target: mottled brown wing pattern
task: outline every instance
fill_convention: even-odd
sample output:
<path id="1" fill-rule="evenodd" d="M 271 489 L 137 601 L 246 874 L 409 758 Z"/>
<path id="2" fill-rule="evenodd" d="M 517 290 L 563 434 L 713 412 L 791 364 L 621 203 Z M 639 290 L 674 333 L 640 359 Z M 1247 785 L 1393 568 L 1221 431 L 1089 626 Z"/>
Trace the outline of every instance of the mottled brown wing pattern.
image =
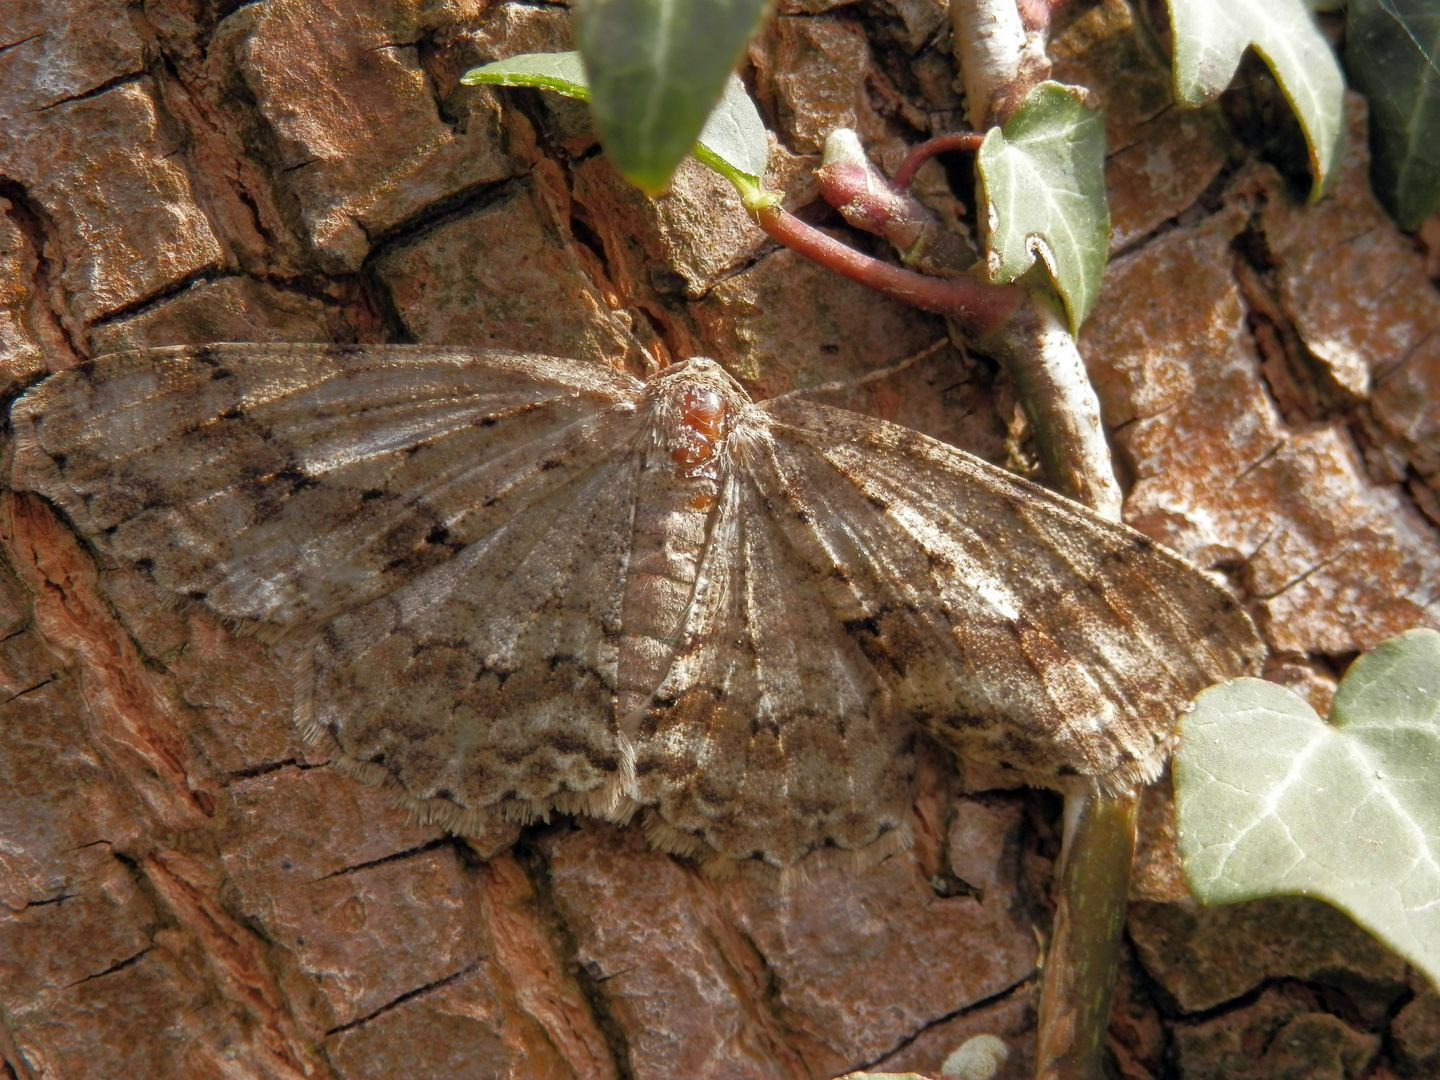
<path id="1" fill-rule="evenodd" d="M 765 497 L 745 471 L 733 468 L 725 479 L 680 647 L 666 678 L 657 691 L 637 737 L 637 790 L 642 802 L 655 805 L 668 828 L 652 827 L 652 837 L 671 849 L 688 850 L 685 835 L 700 835 L 728 860 L 753 855 L 785 869 L 850 853 L 859 864 L 908 844 L 907 820 L 912 793 L 914 728 L 848 634 L 832 618 L 810 575 L 764 508 Z"/>
<path id="2" fill-rule="evenodd" d="M 163 589 L 195 596 L 221 615 L 300 638 L 296 717 L 310 732 L 328 731 L 359 775 L 398 782 L 425 815 L 453 826 L 480 828 L 495 804 L 528 816 L 556 805 L 599 812 L 618 810 L 632 770 L 613 720 L 614 649 L 633 510 L 640 383 L 603 367 L 544 357 L 413 348 L 218 345 L 117 355 L 51 379 L 16 405 L 16 483 L 37 490 L 65 509 L 82 531 L 148 570 Z"/>
<path id="3" fill-rule="evenodd" d="M 312 731 L 328 730 L 357 774 L 398 782 L 417 811 L 462 831 L 482 830 L 491 810 L 527 818 L 558 808 L 622 817 L 644 804 L 651 838 L 669 849 L 706 855 L 713 870 L 754 860 L 787 872 L 829 860 L 860 864 L 906 843 L 917 720 L 962 755 L 1009 765 L 1042 782 L 1075 775 L 1114 789 L 1154 775 L 1163 759 L 1174 711 L 1205 684 L 1246 670 L 1260 649 L 1252 627 L 1224 592 L 1145 538 L 948 446 L 894 425 L 791 398 L 754 405 L 716 363 L 702 359 L 668 369 L 646 385 L 601 366 L 544 357 L 420 348 L 234 345 L 124 353 L 51 378 L 15 404 L 14 484 L 44 493 L 102 547 L 147 569 L 159 585 L 290 642 L 301 658 L 296 717 Z"/>
<path id="4" fill-rule="evenodd" d="M 448 825 L 465 825 L 468 812 L 496 806 L 523 820 L 543 815 L 553 806 L 615 816 L 625 812 L 633 775 L 629 745 L 618 735 L 615 718 L 616 660 L 639 454 L 622 450 L 598 466 L 579 473 L 452 559 L 385 596 L 338 616 L 323 629 L 315 653 L 315 722 L 332 733 L 351 759 L 397 780 L 430 818 Z"/>
<path id="5" fill-rule="evenodd" d="M 21 399 L 12 410 L 16 439 L 16 485 L 39 491 L 63 508 L 81 529 L 120 556 L 147 566 L 162 588 L 201 599 L 222 616 L 282 629 L 313 624 L 411 580 L 570 480 L 570 473 L 613 452 L 615 408 L 633 408 L 642 386 L 622 372 L 553 358 L 398 346 L 218 345 L 122 353 L 56 376 Z"/>
<path id="6" fill-rule="evenodd" d="M 1252 669 L 1263 648 L 1235 601 L 1193 568 L 1149 539 L 952 447 L 905 428 L 791 397 L 755 406 L 770 424 L 765 453 L 740 454 L 759 488 L 772 494 L 770 510 L 839 622 L 845 626 L 909 713 L 963 756 L 1011 766 L 1037 778 L 1093 777 L 1114 790 L 1154 777 L 1164 761 L 1175 711 L 1205 686 Z"/>

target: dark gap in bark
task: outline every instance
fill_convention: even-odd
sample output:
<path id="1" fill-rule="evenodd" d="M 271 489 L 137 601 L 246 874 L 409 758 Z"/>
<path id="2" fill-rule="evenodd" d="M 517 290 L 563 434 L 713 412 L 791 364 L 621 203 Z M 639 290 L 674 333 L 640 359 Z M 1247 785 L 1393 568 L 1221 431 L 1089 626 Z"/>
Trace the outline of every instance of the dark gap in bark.
<path id="1" fill-rule="evenodd" d="M 87 976 L 68 985 L 63 989 L 69 989 L 122 970 L 135 964 L 151 951 L 155 946 L 148 946 L 132 956 L 117 962 L 105 969 Z"/>
<path id="2" fill-rule="evenodd" d="M 246 779 L 256 777 L 278 771 L 288 766 L 299 766 L 297 758 L 291 757 L 282 760 L 261 762 L 225 773 L 225 777 L 230 780 Z"/>
<path id="3" fill-rule="evenodd" d="M 416 240 L 438 227 L 467 216 L 505 198 L 513 183 L 512 178 L 499 181 L 488 181 L 466 187 L 427 205 L 409 217 L 394 225 L 373 235 L 365 231 L 371 247 L 365 261 L 366 267 L 387 250 Z"/>
<path id="4" fill-rule="evenodd" d="M 912 53 L 904 41 L 907 29 L 902 19 L 882 0 L 871 0 L 852 8 L 860 17 L 845 20 L 861 30 L 869 46 L 871 61 L 863 86 L 873 109 L 899 129 L 894 133 L 910 144 L 944 132 L 932 130 L 929 113 L 924 107 L 925 99 L 911 65 L 927 46 L 923 44 Z"/>
<path id="5" fill-rule="evenodd" d="M 72 893 L 63 893 L 56 896 L 28 902 L 25 906 L 27 908 L 61 904 L 69 899 L 73 898 L 78 894 Z"/>
<path id="6" fill-rule="evenodd" d="M 1161 1039 L 1160 1058 L 1154 1062 L 1156 1069 L 1152 1075 L 1152 1080 L 1181 1080 L 1172 1024 L 1173 1017 L 1180 1015 L 1178 1006 L 1167 989 L 1155 979 L 1141 961 L 1127 926 L 1122 938 L 1121 976 L 1116 989 L 1115 1007 L 1119 1007 L 1122 988 L 1128 978 L 1132 998 L 1141 1000 L 1153 1009 L 1158 1020 Z M 1115 1036 L 1111 1033 L 1107 1035 L 1107 1042 Z"/>
<path id="7" fill-rule="evenodd" d="M 1304 654 L 1306 661 L 1320 671 L 1332 676 L 1337 680 L 1341 679 L 1352 663 L 1362 654 L 1358 651 L 1350 651 L 1339 653 L 1324 653 L 1316 651 L 1311 651 Z"/>
<path id="8" fill-rule="evenodd" d="M 1329 368 L 1307 348 L 1290 313 L 1284 309 L 1276 274 L 1278 266 L 1262 232 L 1253 221 L 1232 240 L 1232 272 L 1245 311 L 1247 328 L 1258 357 L 1261 379 L 1284 423 L 1295 431 L 1313 430 L 1351 419 L 1358 403 L 1352 394 L 1340 385 Z"/>
<path id="9" fill-rule="evenodd" d="M 89 100 L 105 94 L 114 89 L 137 82 L 145 77 L 149 73 L 142 70 L 113 77 L 84 92 L 60 99 L 40 107 L 33 111 L 43 113 L 67 104 Z"/>
<path id="10" fill-rule="evenodd" d="M 573 241 L 590 250 L 608 276 L 611 264 L 602 239 L 586 219 L 573 212 L 579 204 L 572 201 L 572 212 L 567 224 Z M 596 286 L 598 292 L 598 283 L 591 281 L 592 286 Z"/>
<path id="11" fill-rule="evenodd" d="M 993 994 L 928 1021 L 913 1032 L 903 1037 L 880 1055 L 863 1063 L 853 1066 L 852 1072 L 868 1072 L 881 1063 L 906 1049 L 925 1033 L 937 1026 L 1004 1002 L 1033 984 L 1034 978 L 1033 974 Z"/>
<path id="12" fill-rule="evenodd" d="M 148 904 L 153 916 L 151 920 L 143 925 L 144 935 L 153 942 L 155 933 L 160 930 L 183 930 L 182 925 L 161 893 L 154 885 L 145 869 L 138 859 L 123 851 L 110 841 L 99 841 L 107 846 L 111 855 L 126 871 Z"/>
<path id="13" fill-rule="evenodd" d="M 603 987 L 604 981 L 579 961 L 578 943 L 555 897 L 548 860 L 535 840 L 546 830 L 567 826 L 568 822 L 562 822 L 555 826 L 530 827 L 524 830 L 511 852 L 530 883 L 540 917 L 553 934 L 559 956 L 591 1011 L 592 1018 L 605 1041 L 616 1070 L 617 1080 L 636 1080 L 631 1048 L 623 1027 L 615 1015 Z"/>
<path id="14" fill-rule="evenodd" d="M 1233 180 L 1246 164 L 1246 158 L 1233 152 L 1191 205 L 1111 253 L 1110 258 L 1112 262 L 1130 255 L 1146 247 L 1156 240 L 1179 228 L 1189 228 L 1225 209 L 1225 195 Z"/>
<path id="15" fill-rule="evenodd" d="M 93 329 L 112 325 L 155 310 L 171 299 L 197 285 L 209 284 L 228 278 L 242 276 L 237 273 L 217 266 L 211 266 L 199 269 L 163 287 L 155 292 L 98 316 L 88 326 Z"/>
<path id="16" fill-rule="evenodd" d="M 199 41 L 208 44 L 208 40 L 220 23 L 242 9 L 263 2 L 263 0 L 206 0 L 204 7 L 209 9 L 205 14 L 209 19 L 210 29 L 208 34 L 202 29 Z"/>
<path id="17" fill-rule="evenodd" d="M 369 1013 L 326 1031 L 326 1038 L 354 1029 L 394 1009 L 415 998 L 458 981 L 478 969 L 482 961 L 476 961 L 446 976 L 406 992 L 400 995 Z"/>
<path id="18" fill-rule="evenodd" d="M 37 33 L 15 41 L 0 45 L 0 55 L 29 43 L 43 38 L 45 33 Z"/>
<path id="19" fill-rule="evenodd" d="M 1180 1009 L 1164 990 L 1156 984 L 1157 1001 L 1168 1001 L 1171 1011 L 1162 1011 L 1168 1032 L 1172 1027 L 1193 1027 L 1255 1005 L 1266 991 L 1275 990 L 1283 997 L 1296 1005 L 1299 1011 L 1333 1016 L 1354 1030 L 1376 1034 L 1387 1030 L 1389 1019 L 1399 1007 L 1392 1005 L 1378 1021 L 1368 1021 L 1349 993 L 1339 986 L 1291 976 L 1273 976 L 1264 979 L 1242 993 L 1215 1005 L 1188 1013 Z"/>
<path id="20" fill-rule="evenodd" d="M 753 961 L 763 974 L 764 982 L 760 997 L 760 1002 L 774 1023 L 788 1035 L 794 1034 L 789 1025 L 785 1023 L 783 1016 L 782 987 L 779 975 L 751 934 L 742 926 L 737 923 L 733 926 L 737 935 L 751 954 Z M 717 952 L 724 956 L 725 949 L 716 941 Z"/>
<path id="21" fill-rule="evenodd" d="M 385 864 L 405 860 L 423 854 L 441 847 L 452 846 L 454 839 L 446 834 L 421 844 L 356 864 L 350 865 L 322 876 L 314 881 L 322 881 L 368 869 Z"/>
<path id="22" fill-rule="evenodd" d="M 1026 812 L 1023 816 L 1019 848 L 1020 862 L 1016 893 L 1012 909 L 1023 913 L 1032 924 L 1045 930 L 1047 939 L 1054 909 L 1051 897 L 1054 864 L 1059 860 L 1064 799 L 1059 793 L 1045 789 L 1030 788 L 1024 790 Z M 1031 857 L 1026 859 L 1027 849 Z"/>
<path id="23" fill-rule="evenodd" d="M 62 315 L 68 307 L 58 268 L 51 253 L 58 252 L 57 231 L 48 213 L 40 203 L 31 197 L 24 185 L 8 176 L 0 174 L 0 197 L 11 203 L 10 218 L 24 238 L 35 261 L 33 280 L 33 294 L 42 302 L 45 315 L 53 331 L 65 344 L 75 361 L 86 358 L 89 352 L 76 339 Z"/>
<path id="24" fill-rule="evenodd" d="M 229 215 L 215 205 L 214 187 L 222 184 L 248 212 L 250 224 L 268 251 L 279 247 L 278 240 L 265 226 L 258 202 L 243 185 L 241 162 L 233 155 L 228 139 L 214 121 L 205 94 L 190 84 L 181 73 L 173 57 L 162 48 L 150 72 L 155 89 L 154 98 L 162 132 L 177 146 L 177 154 L 189 180 L 192 197 L 203 213 L 212 233 L 220 241 L 228 269 L 240 266 L 251 272 L 259 268 L 247 265 L 236 252 L 243 249 L 222 226 Z M 225 169 L 204 170 L 197 166 L 195 157 L 204 150 L 212 151 L 222 146 L 227 156 Z M 171 100 L 172 95 L 186 99 L 185 109 L 199 122 L 207 125 L 208 144 L 202 148 L 201 137 L 192 124 L 182 120 Z"/>
<path id="25" fill-rule="evenodd" d="M 1440 496 L 1411 463 L 1407 469 L 1405 478 L 1399 485 L 1399 490 L 1407 501 L 1433 530 L 1440 530 Z"/>
<path id="26" fill-rule="evenodd" d="M 290 234 L 283 244 L 267 230 L 261 230 L 261 235 L 273 249 L 294 245 L 297 256 L 314 265 L 314 254 L 300 238 L 308 234 L 300 204 L 285 184 L 275 184 L 272 180 L 287 168 L 279 140 L 263 114 L 260 104 L 246 82 L 243 71 L 233 56 L 222 56 L 212 67 L 220 73 L 205 101 L 218 112 L 227 133 L 226 148 L 238 158 L 242 155 L 267 184 L 269 197 L 280 221 Z M 241 195 L 246 204 L 255 208 L 257 227 L 260 220 L 259 201 L 247 193 Z M 239 151 L 229 149 L 238 142 Z M 243 186 L 237 182 L 237 190 L 243 192 Z M 244 168 L 236 170 L 243 176 Z M 233 47 L 240 42 L 229 42 Z"/>
<path id="27" fill-rule="evenodd" d="M 34 629 L 30 618 L 25 618 L 10 632 L 0 636 L 0 645 Z M 10 576 L 13 572 L 8 562 L 4 557 L 3 549 L 0 549 L 0 567 L 6 571 L 6 577 Z M 14 396 L 0 397 L 0 411 L 8 411 L 8 407 Z M 0 432 L 9 429 L 0 425 Z"/>
<path id="28" fill-rule="evenodd" d="M 1308 195 L 1311 184 L 1309 155 L 1302 128 L 1269 69 L 1253 49 L 1247 49 L 1229 88 L 1221 95 L 1220 100 L 1231 129 L 1241 141 L 1278 172 L 1298 202 L 1303 202 Z"/>
<path id="29" fill-rule="evenodd" d="M 438 120 L 457 135 L 462 134 L 467 115 L 452 107 L 460 91 L 472 89 L 461 86 L 458 82 L 447 91 L 442 90 L 439 72 L 443 70 L 441 60 L 450 43 L 440 41 L 440 31 L 434 27 L 422 29 L 420 36 L 411 46 L 416 52 L 417 63 L 424 75 L 426 89 L 432 99 Z M 448 27 L 453 38 L 455 27 Z"/>
<path id="30" fill-rule="evenodd" d="M 16 700 L 26 696 L 56 681 L 55 676 L 51 676 L 33 685 L 18 691 L 6 698 L 0 700 L 0 708 Z"/>
<path id="31" fill-rule="evenodd" d="M 380 335 L 385 342 L 397 344 L 419 344 L 418 340 L 405 324 L 402 316 L 389 291 L 374 274 L 373 265 L 367 258 L 367 263 L 362 269 L 357 282 L 357 302 L 367 311 L 382 330 Z"/>

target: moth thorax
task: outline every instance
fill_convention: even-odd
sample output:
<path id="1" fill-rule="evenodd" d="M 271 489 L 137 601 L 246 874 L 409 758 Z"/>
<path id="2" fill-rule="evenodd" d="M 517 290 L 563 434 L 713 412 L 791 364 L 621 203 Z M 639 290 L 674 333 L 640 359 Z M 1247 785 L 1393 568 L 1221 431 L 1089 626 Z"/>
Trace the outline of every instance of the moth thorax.
<path id="1" fill-rule="evenodd" d="M 681 393 L 674 424 L 670 432 L 669 449 L 670 457 L 684 474 L 692 475 L 712 460 L 725 438 L 728 404 L 724 396 L 716 389 L 701 386 L 687 388 Z"/>

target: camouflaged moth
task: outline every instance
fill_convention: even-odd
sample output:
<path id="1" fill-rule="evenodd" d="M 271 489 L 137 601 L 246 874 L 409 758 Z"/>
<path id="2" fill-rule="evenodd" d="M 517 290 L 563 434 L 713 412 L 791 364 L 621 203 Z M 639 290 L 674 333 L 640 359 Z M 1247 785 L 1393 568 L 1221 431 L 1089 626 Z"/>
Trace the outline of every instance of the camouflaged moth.
<path id="1" fill-rule="evenodd" d="M 115 354 L 47 379 L 14 405 L 14 485 L 44 494 L 105 552 L 143 567 L 159 585 L 298 653 L 295 716 L 313 736 L 333 736 L 342 762 L 365 779 L 397 782 L 416 811 L 459 831 L 479 831 L 494 813 L 525 819 L 556 809 L 623 818 L 644 807 L 653 841 L 724 869 L 752 859 L 789 873 L 827 860 L 861 864 L 907 843 L 917 731 L 923 729 L 962 758 L 1011 767 L 1033 782 L 1117 790 L 1154 777 L 1164 762 L 1175 712 L 1202 687 L 1249 670 L 1261 649 L 1252 626 L 1227 592 L 1148 538 L 950 446 L 905 428 L 789 395 L 757 403 L 715 362 L 699 358 L 662 370 L 647 383 L 601 365 L 539 356 L 430 347 L 217 345 Z"/>

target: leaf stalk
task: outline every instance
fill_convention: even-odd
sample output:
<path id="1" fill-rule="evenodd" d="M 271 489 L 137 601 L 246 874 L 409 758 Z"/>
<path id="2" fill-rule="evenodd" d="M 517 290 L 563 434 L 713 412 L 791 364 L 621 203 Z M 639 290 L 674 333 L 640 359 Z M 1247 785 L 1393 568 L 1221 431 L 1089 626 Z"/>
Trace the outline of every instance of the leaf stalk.
<path id="1" fill-rule="evenodd" d="M 993 286 L 969 275 L 950 278 L 932 277 L 880 261 L 862 253 L 795 217 L 777 205 L 752 211 L 753 220 L 773 239 L 843 276 L 910 305 L 955 319 L 968 334 L 979 339 L 1001 327 L 1026 297 L 1024 291 L 1014 286 Z"/>

